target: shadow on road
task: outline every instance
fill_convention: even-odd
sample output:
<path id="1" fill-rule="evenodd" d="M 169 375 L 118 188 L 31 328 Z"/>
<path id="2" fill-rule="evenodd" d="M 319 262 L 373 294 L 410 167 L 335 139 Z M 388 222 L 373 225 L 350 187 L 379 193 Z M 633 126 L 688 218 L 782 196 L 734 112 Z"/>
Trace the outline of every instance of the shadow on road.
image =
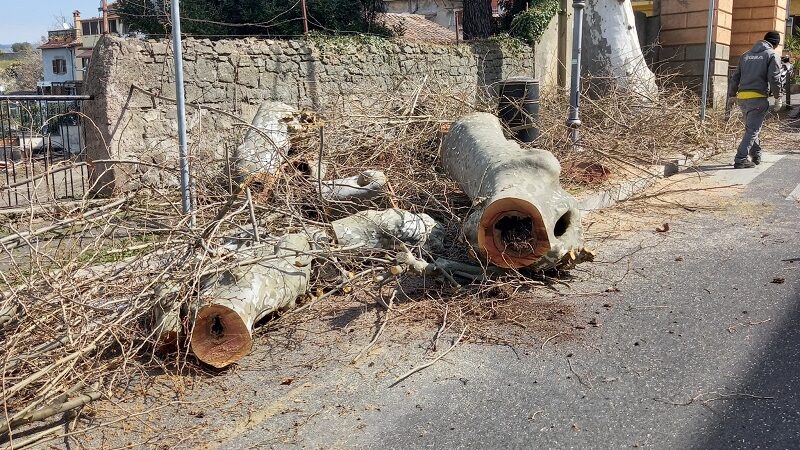
<path id="1" fill-rule="evenodd" d="M 715 413 L 716 421 L 704 430 L 698 430 L 697 449 L 738 448 L 796 448 L 800 442 L 800 292 L 796 292 L 792 307 L 783 318 L 780 326 L 774 333 L 742 383 L 731 392 L 726 393 L 729 397 L 706 403 Z M 767 399 L 754 397 L 772 397 Z"/>

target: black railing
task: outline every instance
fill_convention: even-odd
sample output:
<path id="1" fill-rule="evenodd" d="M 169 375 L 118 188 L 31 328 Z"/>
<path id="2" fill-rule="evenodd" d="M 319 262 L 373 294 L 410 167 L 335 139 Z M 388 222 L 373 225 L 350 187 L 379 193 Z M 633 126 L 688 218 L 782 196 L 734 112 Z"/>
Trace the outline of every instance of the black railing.
<path id="1" fill-rule="evenodd" d="M 87 177 L 85 135 L 83 124 L 82 101 L 89 100 L 89 96 L 37 95 L 22 96 L 0 96 L 0 172 L 0 208 L 28 206 L 64 199 L 77 199 L 83 197 L 87 190 Z"/>

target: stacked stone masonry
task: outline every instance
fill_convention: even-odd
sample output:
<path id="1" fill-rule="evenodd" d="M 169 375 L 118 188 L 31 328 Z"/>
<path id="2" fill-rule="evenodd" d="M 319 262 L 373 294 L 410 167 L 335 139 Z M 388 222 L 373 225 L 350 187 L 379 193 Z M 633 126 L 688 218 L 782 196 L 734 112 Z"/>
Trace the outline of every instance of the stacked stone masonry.
<path id="1" fill-rule="evenodd" d="M 491 98 L 495 83 L 509 76 L 535 76 L 533 49 L 492 42 L 455 45 L 442 45 L 383 40 L 269 40 L 249 38 L 217 41 L 189 39 L 183 43 L 186 101 L 202 106 L 187 108 L 187 119 L 193 163 L 221 164 L 240 138 L 243 127 L 240 121 L 212 110 L 226 111 L 249 123 L 263 100 L 274 100 L 324 113 L 330 105 L 337 104 L 367 113 L 374 109 L 375 99 L 387 93 L 412 96 L 425 78 L 427 90 L 445 86 L 469 93 L 471 102 Z M 85 91 L 95 99 L 86 103 L 86 112 L 96 126 L 87 133 L 88 153 L 92 160 L 113 159 L 175 166 L 177 126 L 174 102 L 145 94 L 132 87 L 136 86 L 166 98 L 175 98 L 174 69 L 170 44 L 166 41 L 144 41 L 105 37 L 95 49 Z M 95 168 L 95 178 L 104 184 L 102 191 L 133 189 L 142 183 L 163 186 L 177 184 L 175 171 L 156 170 L 145 164 L 124 169 L 98 164 Z"/>

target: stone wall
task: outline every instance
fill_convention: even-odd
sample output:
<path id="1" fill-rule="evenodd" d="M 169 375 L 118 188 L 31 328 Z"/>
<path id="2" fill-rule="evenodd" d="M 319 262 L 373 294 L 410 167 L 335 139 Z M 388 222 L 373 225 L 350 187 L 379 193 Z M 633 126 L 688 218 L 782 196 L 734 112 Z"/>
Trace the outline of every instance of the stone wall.
<path id="1" fill-rule="evenodd" d="M 438 45 L 376 39 L 270 40 L 248 39 L 215 41 L 190 39 L 184 42 L 186 101 L 202 106 L 187 108 L 189 136 L 193 161 L 214 164 L 223 160 L 225 154 L 237 145 L 241 134 L 240 121 L 228 116 L 225 111 L 249 123 L 262 100 L 277 100 L 299 108 L 309 108 L 323 113 L 334 104 L 367 112 L 374 111 L 377 98 L 388 93 L 411 96 L 425 78 L 428 90 L 443 86 L 471 93 L 473 101 L 490 98 L 498 81 L 513 76 L 535 76 L 533 48 L 496 42 Z M 177 146 L 174 98 L 174 69 L 168 41 L 144 41 L 105 37 L 95 49 L 84 92 L 95 99 L 86 103 L 86 112 L 94 124 L 87 132 L 88 157 L 94 161 L 107 159 L 144 162 L 139 165 L 95 165 L 95 176 L 107 188 L 130 189 L 142 182 L 173 186 L 178 179 L 174 172 L 152 169 L 151 164 L 175 165 Z M 163 100 L 143 93 L 135 87 L 161 95 Z"/>

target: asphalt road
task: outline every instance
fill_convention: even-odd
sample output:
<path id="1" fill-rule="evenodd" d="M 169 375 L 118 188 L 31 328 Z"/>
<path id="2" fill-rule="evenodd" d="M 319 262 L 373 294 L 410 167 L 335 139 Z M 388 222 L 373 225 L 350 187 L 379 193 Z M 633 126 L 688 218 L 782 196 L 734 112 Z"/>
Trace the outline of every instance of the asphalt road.
<path id="1" fill-rule="evenodd" d="M 366 366 L 359 368 L 335 366 L 325 373 L 303 378 L 311 383 L 283 392 L 239 423 L 235 431 L 210 446 L 220 448 L 302 447 L 307 448 L 722 448 L 754 448 L 787 449 L 800 447 L 800 205 L 792 195 L 800 194 L 800 155 L 769 156 L 758 170 L 733 172 L 724 164 L 708 164 L 704 169 L 721 184 L 741 183 L 747 186 L 726 201 L 726 211 L 696 211 L 672 223 L 667 234 L 644 229 L 600 246 L 607 263 L 630 254 L 629 264 L 596 264 L 592 275 L 572 288 L 596 293 L 604 282 L 612 292 L 574 297 L 573 301 L 582 308 L 577 321 L 582 322 L 571 339 L 555 338 L 541 346 L 541 338 L 528 347 L 464 344 L 433 366 L 389 389 L 392 378 Z M 393 377 L 419 362 L 419 357 L 394 369 Z M 390 355 L 401 352 L 403 344 L 385 350 Z"/>

